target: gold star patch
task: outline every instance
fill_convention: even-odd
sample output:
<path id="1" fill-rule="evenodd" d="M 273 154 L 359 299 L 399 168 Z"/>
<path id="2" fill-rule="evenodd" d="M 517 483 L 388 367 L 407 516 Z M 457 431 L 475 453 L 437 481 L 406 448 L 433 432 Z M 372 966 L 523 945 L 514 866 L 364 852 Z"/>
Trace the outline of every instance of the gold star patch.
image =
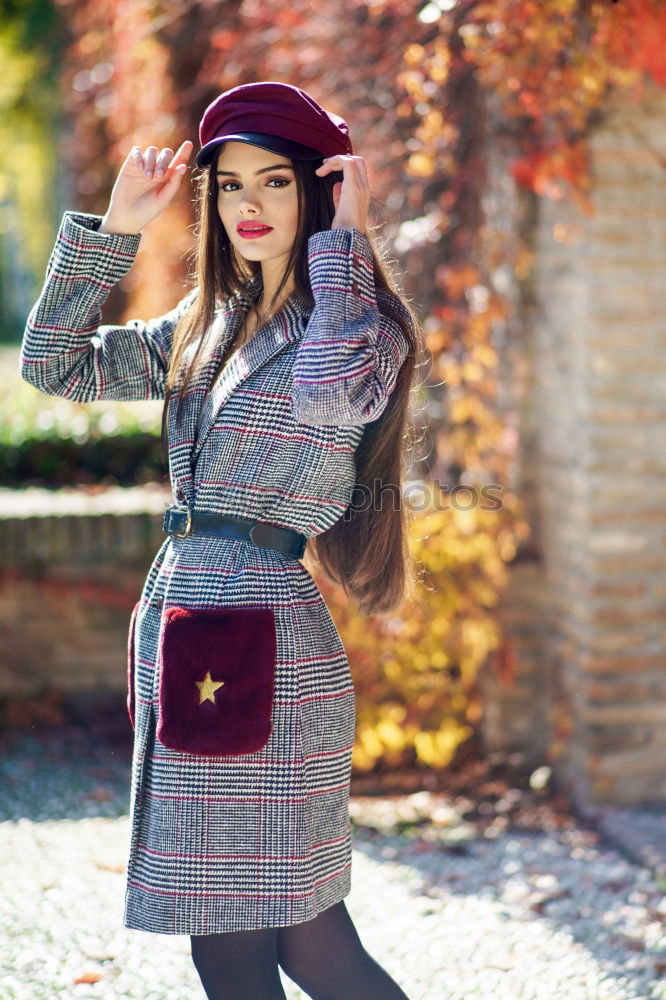
<path id="1" fill-rule="evenodd" d="M 200 699 L 199 704 L 202 704 L 205 700 L 209 700 L 215 704 L 215 691 L 223 685 L 224 681 L 216 682 L 211 679 L 210 672 L 207 672 L 205 679 L 203 681 L 195 683 L 199 689 L 200 695 Z"/>

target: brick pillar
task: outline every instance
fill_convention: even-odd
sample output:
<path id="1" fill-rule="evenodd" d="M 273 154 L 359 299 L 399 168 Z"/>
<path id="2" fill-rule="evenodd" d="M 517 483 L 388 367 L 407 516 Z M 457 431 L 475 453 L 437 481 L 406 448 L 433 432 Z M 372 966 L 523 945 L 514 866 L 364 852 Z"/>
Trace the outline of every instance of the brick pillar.
<path id="1" fill-rule="evenodd" d="M 666 798 L 666 391 L 666 190 L 663 161 L 666 156 L 666 93 L 649 87 L 639 105 L 625 95 L 615 96 L 590 139 L 593 217 L 585 217 L 567 202 L 541 201 L 535 240 L 534 406 L 539 427 L 538 498 L 541 527 L 541 548 L 551 600 L 548 610 L 546 660 L 557 668 L 560 703 L 551 705 L 551 714 L 565 707 L 571 716 L 572 729 L 556 768 L 580 800 L 632 805 Z"/>

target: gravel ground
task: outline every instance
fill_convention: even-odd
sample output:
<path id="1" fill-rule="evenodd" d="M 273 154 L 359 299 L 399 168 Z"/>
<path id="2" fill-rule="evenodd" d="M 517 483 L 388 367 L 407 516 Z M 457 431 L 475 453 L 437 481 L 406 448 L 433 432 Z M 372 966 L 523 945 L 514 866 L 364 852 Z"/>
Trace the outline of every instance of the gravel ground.
<path id="1" fill-rule="evenodd" d="M 571 818 L 541 823 L 545 829 L 521 829 L 519 825 L 468 822 L 458 807 L 441 795 L 419 792 L 413 795 L 379 799 L 354 795 L 350 809 L 355 830 L 351 893 L 345 901 L 367 949 L 399 982 L 411 1000 L 467 1000 L 474 997 L 502 1000 L 666 1000 L 666 884 L 660 871 L 604 840 L 594 829 Z M 4 880 L 0 892 L 0 993 L 3 1000 L 49 1000 L 53 998 L 140 998 L 144 1000 L 206 1000 L 190 957 L 188 936 L 150 935 L 121 926 L 128 836 L 129 761 L 126 748 L 114 748 L 76 728 L 4 736 L 1 749 L 0 852 Z M 304 1000 L 305 995 L 283 975 L 288 1000 Z M 623 829 L 632 822 L 632 810 L 622 810 Z"/>

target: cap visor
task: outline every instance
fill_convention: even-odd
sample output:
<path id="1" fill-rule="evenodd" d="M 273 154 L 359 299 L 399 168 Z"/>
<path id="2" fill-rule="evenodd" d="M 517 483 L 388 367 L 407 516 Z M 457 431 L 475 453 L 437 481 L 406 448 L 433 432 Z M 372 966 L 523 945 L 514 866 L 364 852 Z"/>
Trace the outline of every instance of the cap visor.
<path id="1" fill-rule="evenodd" d="M 313 160 L 325 156 L 322 152 L 315 149 L 278 136 L 255 132 L 237 132 L 218 137 L 205 144 L 200 150 L 195 159 L 195 165 L 200 166 L 209 165 L 221 143 L 227 141 L 239 141 L 255 145 L 273 152 L 294 159 Z"/>

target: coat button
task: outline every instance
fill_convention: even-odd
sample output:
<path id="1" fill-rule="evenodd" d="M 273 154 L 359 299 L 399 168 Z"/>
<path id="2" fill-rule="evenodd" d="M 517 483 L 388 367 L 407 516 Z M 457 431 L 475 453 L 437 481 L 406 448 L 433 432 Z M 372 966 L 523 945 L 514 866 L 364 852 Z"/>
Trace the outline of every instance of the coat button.
<path id="1" fill-rule="evenodd" d="M 357 282 L 353 282 L 351 288 L 352 292 L 357 295 L 360 294 L 360 290 L 359 286 Z"/>

